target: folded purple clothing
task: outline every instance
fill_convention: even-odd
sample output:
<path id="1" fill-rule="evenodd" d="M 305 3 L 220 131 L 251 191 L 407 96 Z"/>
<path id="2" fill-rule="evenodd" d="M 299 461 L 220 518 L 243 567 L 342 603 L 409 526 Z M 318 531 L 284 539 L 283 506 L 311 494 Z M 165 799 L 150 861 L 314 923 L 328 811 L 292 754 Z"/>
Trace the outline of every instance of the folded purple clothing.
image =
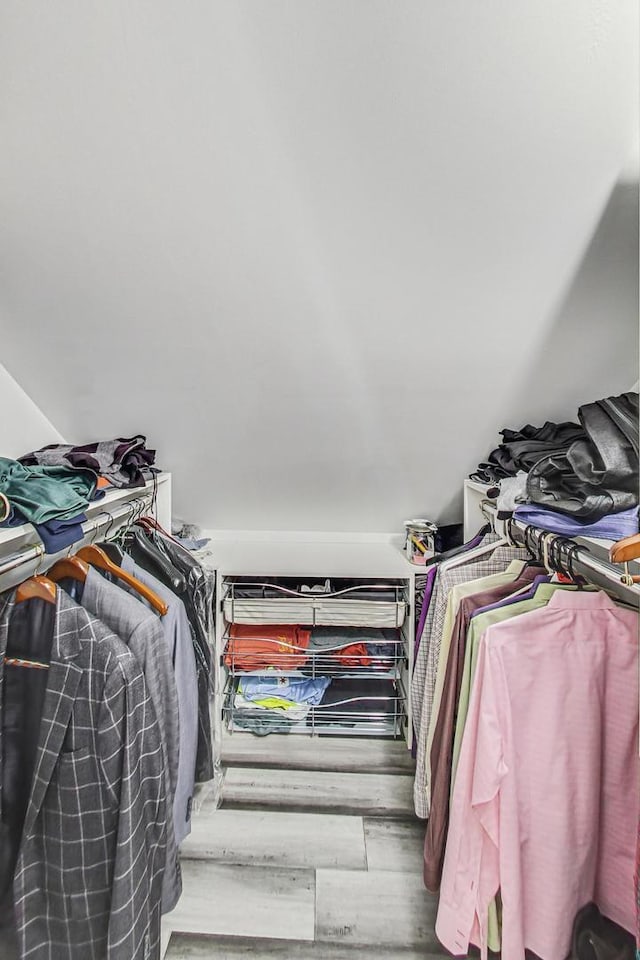
<path id="1" fill-rule="evenodd" d="M 525 524 L 530 524 L 551 532 L 570 536 L 584 536 L 615 541 L 639 533 L 639 508 L 636 507 L 613 514 L 609 514 L 594 522 L 588 523 L 582 522 L 571 516 L 531 505 L 526 505 L 517 508 L 514 514 L 514 518 Z"/>

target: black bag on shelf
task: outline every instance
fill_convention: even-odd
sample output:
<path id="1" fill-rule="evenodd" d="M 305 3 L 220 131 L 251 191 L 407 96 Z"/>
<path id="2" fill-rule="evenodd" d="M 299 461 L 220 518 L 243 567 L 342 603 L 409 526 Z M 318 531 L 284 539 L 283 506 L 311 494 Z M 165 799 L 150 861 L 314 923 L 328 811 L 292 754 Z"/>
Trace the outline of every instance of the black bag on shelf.
<path id="1" fill-rule="evenodd" d="M 602 915 L 595 903 L 588 903 L 576 913 L 572 934 L 572 949 L 568 960 L 635 960 L 635 941 L 633 936 L 617 924 Z"/>

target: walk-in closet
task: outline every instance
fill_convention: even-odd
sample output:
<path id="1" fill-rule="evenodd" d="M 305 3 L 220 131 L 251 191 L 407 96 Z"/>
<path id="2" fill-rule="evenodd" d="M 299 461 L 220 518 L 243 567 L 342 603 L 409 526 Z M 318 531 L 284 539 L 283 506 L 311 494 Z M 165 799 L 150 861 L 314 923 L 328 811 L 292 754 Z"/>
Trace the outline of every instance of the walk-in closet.
<path id="1" fill-rule="evenodd" d="M 639 330 L 640 10 L 635 0 L 88 0 L 0 0 L 0 960 L 445 960 L 638 960 L 640 956 L 640 609 Z"/>

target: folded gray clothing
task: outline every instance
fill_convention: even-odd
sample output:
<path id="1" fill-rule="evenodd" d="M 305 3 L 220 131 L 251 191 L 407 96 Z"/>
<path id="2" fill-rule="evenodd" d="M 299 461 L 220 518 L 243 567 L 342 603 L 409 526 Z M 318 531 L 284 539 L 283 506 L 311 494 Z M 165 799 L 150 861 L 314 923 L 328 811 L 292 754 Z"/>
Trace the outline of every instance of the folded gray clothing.
<path id="1" fill-rule="evenodd" d="M 400 635 L 398 629 L 388 628 L 359 627 L 325 626 L 320 626 L 311 628 L 311 637 L 308 652 L 312 653 L 329 648 L 339 649 L 346 646 L 357 643 L 376 644 L 397 644 L 400 640 Z"/>
<path id="2" fill-rule="evenodd" d="M 528 502 L 527 486 L 528 474 L 523 471 L 519 471 L 515 477 L 508 477 L 500 480 L 499 487 L 499 494 L 497 498 L 497 509 L 499 514 L 511 514 L 521 505 Z"/>
<path id="3" fill-rule="evenodd" d="M 284 716 L 280 716 L 276 719 L 271 717 L 257 715 L 253 712 L 235 712 L 233 719 L 233 725 L 239 729 L 246 730 L 253 733 L 258 736 L 265 736 L 272 733 L 290 733 L 291 728 L 301 721 L 287 721 Z"/>

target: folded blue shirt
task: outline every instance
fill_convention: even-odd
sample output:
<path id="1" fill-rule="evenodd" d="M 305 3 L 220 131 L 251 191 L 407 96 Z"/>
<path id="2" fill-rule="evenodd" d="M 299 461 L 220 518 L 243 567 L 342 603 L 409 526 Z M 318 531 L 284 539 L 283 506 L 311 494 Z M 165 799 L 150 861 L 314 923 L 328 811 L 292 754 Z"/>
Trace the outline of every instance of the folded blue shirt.
<path id="1" fill-rule="evenodd" d="M 240 688 L 242 695 L 248 700 L 255 701 L 270 697 L 277 697 L 300 704 L 317 705 L 321 701 L 325 691 L 331 682 L 329 677 L 308 678 L 280 677 L 267 677 L 247 676 L 242 678 Z"/>
<path id="2" fill-rule="evenodd" d="M 82 540 L 84 536 L 82 525 L 87 519 L 86 514 L 82 513 L 74 517 L 62 519 L 50 519 L 42 523 L 34 523 L 35 530 L 42 541 L 47 554 L 54 554 L 76 542 Z M 11 505 L 9 515 L 0 523 L 0 527 L 15 527 L 29 522 L 19 509 Z"/>
<path id="3" fill-rule="evenodd" d="M 513 516 L 522 523 L 533 525 L 554 533 L 563 534 L 569 537 L 576 536 L 583 536 L 611 540 L 615 541 L 639 533 L 639 511 L 638 507 L 607 515 L 597 521 L 589 523 L 584 523 L 569 515 L 532 505 L 524 505 L 517 508 Z"/>

